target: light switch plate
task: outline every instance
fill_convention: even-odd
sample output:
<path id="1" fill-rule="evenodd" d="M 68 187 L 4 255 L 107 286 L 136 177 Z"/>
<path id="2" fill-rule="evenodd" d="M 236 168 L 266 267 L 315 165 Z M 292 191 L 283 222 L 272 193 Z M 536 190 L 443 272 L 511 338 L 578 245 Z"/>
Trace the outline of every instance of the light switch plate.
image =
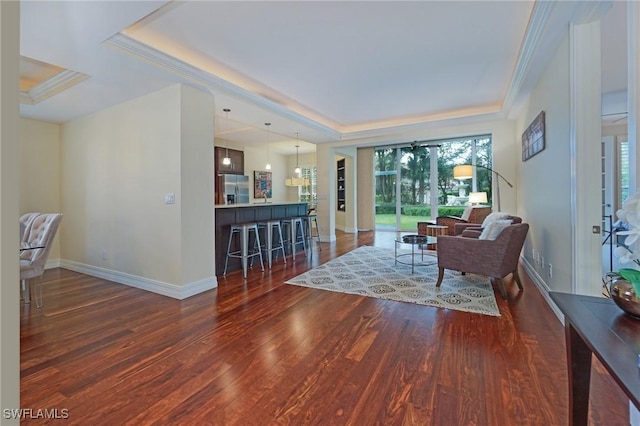
<path id="1" fill-rule="evenodd" d="M 173 193 L 168 193 L 166 194 L 165 195 L 165 204 L 174 204 L 175 202 L 175 194 Z"/>

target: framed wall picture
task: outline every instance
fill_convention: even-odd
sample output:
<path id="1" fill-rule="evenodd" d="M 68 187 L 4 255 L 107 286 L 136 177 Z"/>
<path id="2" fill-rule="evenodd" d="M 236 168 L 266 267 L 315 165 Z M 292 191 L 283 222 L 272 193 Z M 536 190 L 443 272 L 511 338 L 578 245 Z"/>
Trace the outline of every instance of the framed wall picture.
<path id="1" fill-rule="evenodd" d="M 545 149 L 545 114 L 542 110 L 525 131 L 522 136 L 522 161 L 525 161 Z"/>
<path id="2" fill-rule="evenodd" d="M 272 198 L 272 172 L 264 171 L 254 171 L 254 198 Z"/>

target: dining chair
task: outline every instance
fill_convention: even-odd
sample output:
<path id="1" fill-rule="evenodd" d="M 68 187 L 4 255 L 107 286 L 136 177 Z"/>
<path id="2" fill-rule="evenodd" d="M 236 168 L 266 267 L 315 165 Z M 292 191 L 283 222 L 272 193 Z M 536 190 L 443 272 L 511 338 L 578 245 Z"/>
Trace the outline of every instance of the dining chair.
<path id="1" fill-rule="evenodd" d="M 26 237 L 28 237 L 29 232 L 34 219 L 42 213 L 39 212 L 29 212 L 31 213 L 26 213 L 20 216 L 19 223 L 20 221 L 20 242 L 26 242 Z"/>
<path id="2" fill-rule="evenodd" d="M 36 293 L 36 305 L 38 308 L 42 307 L 42 279 L 49 253 L 63 215 L 60 213 L 53 213 L 49 214 L 41 214 L 34 218 L 28 233 L 25 237 L 29 244 L 41 246 L 44 248 L 22 251 L 20 255 L 20 277 L 22 288 L 23 299 L 26 303 L 30 303 L 31 284 L 31 280 L 35 279 L 36 283 L 35 287 Z"/>

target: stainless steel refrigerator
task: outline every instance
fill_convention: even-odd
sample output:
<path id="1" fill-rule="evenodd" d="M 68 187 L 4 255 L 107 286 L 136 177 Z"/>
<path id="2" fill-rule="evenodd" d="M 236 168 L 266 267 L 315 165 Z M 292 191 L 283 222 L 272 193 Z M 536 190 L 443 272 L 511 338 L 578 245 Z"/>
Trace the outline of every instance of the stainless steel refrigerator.
<path id="1" fill-rule="evenodd" d="M 217 176 L 220 181 L 219 187 L 223 190 L 224 194 L 223 200 L 227 204 L 236 204 L 249 203 L 249 177 L 245 175 L 222 174 Z"/>

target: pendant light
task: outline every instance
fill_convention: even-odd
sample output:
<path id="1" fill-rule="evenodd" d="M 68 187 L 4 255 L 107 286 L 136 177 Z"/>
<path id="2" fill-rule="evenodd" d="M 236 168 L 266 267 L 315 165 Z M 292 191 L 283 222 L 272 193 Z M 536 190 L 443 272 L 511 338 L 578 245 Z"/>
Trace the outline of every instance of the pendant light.
<path id="1" fill-rule="evenodd" d="M 231 164 L 231 160 L 229 156 L 228 147 L 227 145 L 225 156 L 222 163 L 225 165 L 229 165 Z M 226 118 L 226 129 L 227 133 L 229 129 L 228 120 L 228 114 L 230 111 L 229 107 L 222 110 L 225 112 Z"/>
<path id="2" fill-rule="evenodd" d="M 267 162 L 265 166 L 266 171 L 267 170 L 271 170 L 270 158 L 269 153 L 269 144 L 270 140 L 269 136 L 270 136 L 269 130 L 269 126 L 272 124 L 268 122 L 264 124 L 267 126 Z"/>
<path id="3" fill-rule="evenodd" d="M 285 180 L 285 186 L 306 186 L 310 185 L 310 180 L 307 178 L 302 178 L 301 173 L 302 171 L 299 165 L 299 133 L 296 133 L 296 138 L 297 142 L 296 147 L 296 167 L 294 172 L 294 176 Z"/>
<path id="4" fill-rule="evenodd" d="M 299 177 L 301 177 L 301 169 L 299 165 L 299 151 L 298 153 L 299 145 L 299 133 L 296 133 L 296 167 L 294 171 L 298 176 Z"/>

